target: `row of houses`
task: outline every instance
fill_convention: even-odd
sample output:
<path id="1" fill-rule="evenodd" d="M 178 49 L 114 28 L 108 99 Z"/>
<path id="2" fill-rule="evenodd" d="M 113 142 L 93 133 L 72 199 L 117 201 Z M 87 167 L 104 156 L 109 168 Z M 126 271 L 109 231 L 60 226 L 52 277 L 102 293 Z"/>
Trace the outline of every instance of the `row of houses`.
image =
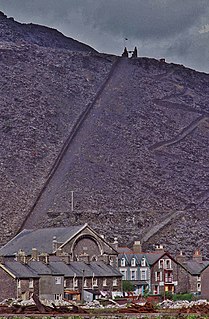
<path id="1" fill-rule="evenodd" d="M 192 260 L 186 260 L 182 253 L 174 258 L 160 246 L 156 246 L 156 251 L 147 253 L 142 252 L 140 241 L 134 242 L 133 247 L 118 247 L 117 239 L 111 244 L 103 237 L 86 224 L 85 225 L 62 228 L 51 228 L 31 230 L 24 230 L 16 236 L 0 249 L 0 300 L 7 298 L 14 298 L 29 299 L 34 293 L 42 299 L 59 300 L 64 298 L 70 300 L 83 300 L 90 301 L 95 298 L 108 297 L 114 298 L 114 296 L 122 294 L 122 281 L 128 281 L 132 283 L 136 295 L 144 295 L 145 293 L 166 295 L 166 292 L 175 293 L 191 292 L 209 300 L 209 261 L 203 261 L 201 253 L 196 251 Z"/>
<path id="2" fill-rule="evenodd" d="M 134 243 L 133 248 L 123 247 L 118 248 L 119 254 L 118 268 L 123 276 L 123 280 L 131 281 L 135 288 L 136 293 L 143 295 L 147 292 L 157 295 L 166 295 L 166 293 L 192 293 L 197 296 L 201 296 L 203 298 L 209 299 L 209 261 L 204 261 L 201 252 L 198 250 L 195 251 L 192 259 L 188 259 L 181 253 L 174 258 L 167 252 L 165 252 L 162 245 L 156 246 L 155 252 L 143 253 L 141 250 L 141 245 L 139 241 Z"/>

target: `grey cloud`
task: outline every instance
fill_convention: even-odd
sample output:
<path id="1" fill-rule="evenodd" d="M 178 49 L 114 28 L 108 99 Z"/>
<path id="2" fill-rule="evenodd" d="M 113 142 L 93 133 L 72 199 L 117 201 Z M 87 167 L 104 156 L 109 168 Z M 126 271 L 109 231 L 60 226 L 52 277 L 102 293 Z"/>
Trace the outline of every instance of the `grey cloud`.
<path id="1" fill-rule="evenodd" d="M 187 65 L 202 70 L 208 70 L 207 63 L 209 47 L 208 34 L 201 34 L 197 31 L 205 24 L 209 24 L 209 11 L 208 0 L 95 0 L 0 0 L 0 10 L 4 11 L 8 16 L 13 16 L 17 21 L 38 23 L 55 28 L 67 35 L 92 46 L 99 51 L 117 54 L 121 54 L 124 44 L 124 36 L 129 39 L 127 45 L 131 48 L 137 44 L 141 56 L 164 57 L 169 60 Z"/>

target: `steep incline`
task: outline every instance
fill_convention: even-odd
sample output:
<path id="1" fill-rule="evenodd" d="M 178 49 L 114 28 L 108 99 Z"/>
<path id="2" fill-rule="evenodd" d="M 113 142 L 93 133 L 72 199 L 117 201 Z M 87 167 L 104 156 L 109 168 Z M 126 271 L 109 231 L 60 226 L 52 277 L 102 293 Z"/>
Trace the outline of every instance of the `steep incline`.
<path id="1" fill-rule="evenodd" d="M 93 49 L 65 37 L 58 32 L 41 26 L 19 24 L 0 13 L 0 87 L 1 91 L 0 108 L 0 208 L 1 227 L 0 232 L 0 243 L 4 243 L 16 233 L 21 226 L 34 227 L 71 225 L 89 222 L 95 229 L 109 237 L 118 237 L 121 243 L 127 244 L 130 240 L 142 238 L 146 239 L 144 246 L 148 248 L 160 241 L 173 251 L 181 249 L 190 254 L 197 245 L 204 248 L 204 254 L 209 256 L 208 232 L 209 228 L 208 208 L 209 204 L 209 75 L 193 71 L 178 65 L 163 63 L 153 59 L 141 58 L 123 59 L 116 65 L 117 57 L 96 53 Z M 71 211 L 71 191 L 74 191 L 74 210 Z"/>
<path id="2" fill-rule="evenodd" d="M 126 242 L 133 238 L 138 238 L 143 235 L 148 236 L 147 249 L 162 236 L 163 240 L 173 251 L 180 247 L 186 249 L 190 254 L 198 237 L 198 227 L 202 227 L 201 220 L 206 217 L 204 211 L 199 213 L 199 224 L 196 215 L 192 210 L 198 202 L 199 197 L 203 198 L 204 191 L 204 199 L 201 205 L 207 201 L 209 193 L 205 192 L 208 188 L 207 182 L 209 173 L 208 165 L 209 139 L 208 109 L 207 102 L 209 95 L 208 80 L 209 76 L 185 69 L 181 66 L 163 64 L 155 60 L 141 58 L 129 60 L 124 58 L 119 64 L 110 80 L 77 134 L 27 223 L 26 227 L 34 227 L 58 225 L 67 225 L 73 223 L 88 222 L 100 231 L 110 236 L 118 235 L 120 242 Z M 204 230 L 200 242 L 205 248 L 209 223 L 207 218 L 204 224 Z M 187 222 L 196 223 L 194 232 L 190 234 Z M 73 189 L 75 208 L 71 213 L 71 193 Z M 186 236 L 190 236 L 191 245 L 186 244 Z M 178 224 L 179 240 L 174 232 Z M 204 86 L 204 96 L 201 90 Z"/>
<path id="3" fill-rule="evenodd" d="M 0 242 L 4 242 L 15 233 L 33 205 L 46 180 L 48 174 L 66 139 L 80 115 L 92 100 L 109 72 L 114 61 L 114 58 L 96 54 L 74 52 L 63 50 L 48 49 L 36 46 L 3 42 L 0 46 L 0 86 L 1 90 L 0 113 L 0 152 L 1 156 L 0 167 L 0 184 L 1 190 L 0 197 L 1 217 Z"/>

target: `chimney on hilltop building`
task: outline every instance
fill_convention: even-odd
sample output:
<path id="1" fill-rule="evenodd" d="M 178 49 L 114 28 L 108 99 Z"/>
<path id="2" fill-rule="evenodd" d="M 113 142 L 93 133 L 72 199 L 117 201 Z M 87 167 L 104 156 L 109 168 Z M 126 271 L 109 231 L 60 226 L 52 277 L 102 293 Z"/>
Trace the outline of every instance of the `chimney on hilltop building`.
<path id="1" fill-rule="evenodd" d="M 181 264 L 185 262 L 186 261 L 186 257 L 181 250 L 180 252 L 177 256 L 176 254 L 176 261 L 180 263 Z"/>
<path id="2" fill-rule="evenodd" d="M 155 251 L 158 252 L 164 252 L 164 246 L 161 244 L 155 246 Z"/>
<path id="3" fill-rule="evenodd" d="M 142 252 L 142 248 L 141 241 L 134 241 L 133 247 L 132 248 L 134 253 L 141 253 Z"/>
<path id="4" fill-rule="evenodd" d="M 197 251 L 196 249 L 193 255 L 193 261 L 195 261 L 201 263 L 203 262 L 201 261 L 203 261 L 201 252 L 198 248 Z"/>

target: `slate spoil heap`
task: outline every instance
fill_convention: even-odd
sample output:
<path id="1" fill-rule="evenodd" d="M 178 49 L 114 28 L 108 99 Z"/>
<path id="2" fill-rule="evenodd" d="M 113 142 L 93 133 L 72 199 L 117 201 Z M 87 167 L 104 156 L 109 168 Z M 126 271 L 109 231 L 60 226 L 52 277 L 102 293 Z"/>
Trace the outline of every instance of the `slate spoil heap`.
<path id="1" fill-rule="evenodd" d="M 1 217 L 0 243 L 4 244 L 17 233 L 28 214 L 32 213 L 26 228 L 31 228 L 75 225 L 88 222 L 96 230 L 106 235 L 111 242 L 115 236 L 121 245 L 135 239 L 146 239 L 143 249 L 151 249 L 159 240 L 171 254 L 182 249 L 189 257 L 197 246 L 202 249 L 203 256 L 209 258 L 209 247 L 207 235 L 209 231 L 209 221 L 208 216 L 209 194 L 208 182 L 209 176 L 209 75 L 191 70 L 179 65 L 163 63 L 155 59 L 141 58 L 121 58 L 98 53 L 92 48 L 65 37 L 55 30 L 39 26 L 20 24 L 0 13 L 0 86 L 1 90 L 0 111 L 0 146 L 1 150 L 0 173 L 0 197 Z M 86 109 L 94 100 L 92 108 L 77 132 L 48 185 L 48 176 L 55 162 L 78 120 Z M 109 80 L 98 97 L 97 95 L 108 76 Z M 74 206 L 72 211 L 71 191 L 74 191 Z M 110 73 L 117 60 L 117 67 Z M 40 193 L 44 187 L 44 194 Z"/>

